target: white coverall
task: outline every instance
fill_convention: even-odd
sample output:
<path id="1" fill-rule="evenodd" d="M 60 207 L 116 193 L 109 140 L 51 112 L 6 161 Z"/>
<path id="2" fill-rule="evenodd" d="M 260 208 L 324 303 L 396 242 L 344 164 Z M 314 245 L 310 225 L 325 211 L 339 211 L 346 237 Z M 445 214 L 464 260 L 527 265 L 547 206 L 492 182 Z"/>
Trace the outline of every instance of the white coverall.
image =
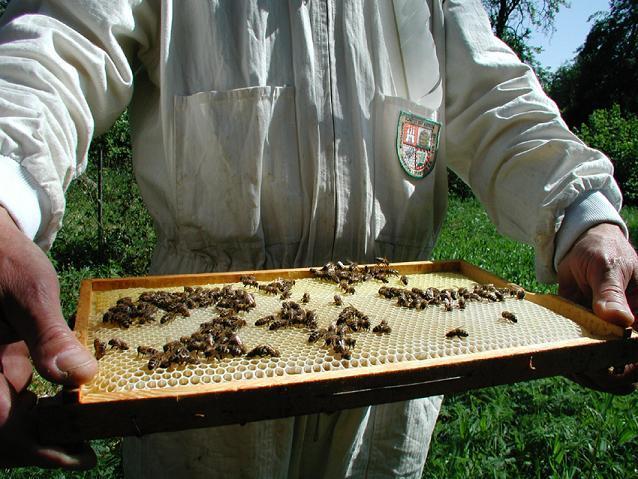
<path id="1" fill-rule="evenodd" d="M 580 208 L 579 221 L 563 228 L 568 245 L 591 222 L 619 222 L 620 194 L 611 175 L 611 163 L 600 153 L 585 146 L 565 127 L 553 102 L 546 97 L 532 72 L 493 36 L 480 0 L 346 0 L 136 0 L 26 0 L 11 2 L 0 33 L 0 200 L 19 225 L 44 248 L 49 247 L 62 221 L 65 187 L 85 168 L 88 145 L 93 134 L 105 131 L 129 103 L 135 172 L 144 199 L 156 224 L 158 240 L 152 263 L 152 273 L 183 273 L 319 265 L 332 258 L 365 262 L 382 255 L 396 261 L 426 259 L 432 250 L 446 210 L 448 166 L 468 182 L 501 232 L 535 246 L 539 279 L 554 280 L 554 240 L 568 208 Z M 336 413 L 166 434 L 156 434 L 124 441 L 125 471 L 132 477 L 420 477 L 441 399 L 437 397 Z M 427 169 L 419 179 L 399 161 L 417 150 L 428 155 Z M 423 141 L 406 137 L 406 123 L 429 126 Z"/>

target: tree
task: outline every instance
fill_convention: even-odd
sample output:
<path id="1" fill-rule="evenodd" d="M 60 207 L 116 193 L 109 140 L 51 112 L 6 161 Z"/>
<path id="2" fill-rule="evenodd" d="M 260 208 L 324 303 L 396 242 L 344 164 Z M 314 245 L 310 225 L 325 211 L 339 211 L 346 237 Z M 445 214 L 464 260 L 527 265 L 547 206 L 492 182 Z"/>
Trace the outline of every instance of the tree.
<path id="1" fill-rule="evenodd" d="M 536 27 L 549 34 L 554 31 L 555 16 L 563 5 L 569 6 L 569 0 L 483 0 L 483 4 L 488 12 L 494 32 L 500 38 L 504 40 L 509 36 L 524 38 L 530 26 Z"/>
<path id="2" fill-rule="evenodd" d="M 638 137 L 636 133 L 638 129 L 638 116 L 630 113 L 623 113 L 618 105 L 614 104 L 611 108 L 595 110 L 576 132 L 587 144 L 602 151 L 608 155 L 614 165 L 614 176 L 618 182 L 623 193 L 625 204 L 638 205 L 638 170 L 635 166 L 638 159 Z"/>
<path id="3" fill-rule="evenodd" d="M 542 50 L 529 44 L 533 26 L 547 34 L 553 33 L 556 15 L 562 6 L 569 6 L 569 0 L 482 0 L 487 11 L 495 34 L 512 48 L 523 61 L 532 67 L 544 86 L 548 85 L 551 79 L 551 73 L 539 63 L 536 57 Z"/>
<path id="4" fill-rule="evenodd" d="M 594 23 L 583 45 L 579 50 L 573 62 L 559 69 L 551 83 L 550 93 L 560 106 L 564 117 L 570 126 L 577 126 L 586 121 L 590 113 L 597 109 L 609 108 L 616 102 L 624 112 L 638 113 L 638 100 L 635 94 L 635 86 L 638 80 L 638 4 L 635 0 L 610 0 L 610 12 L 596 14 Z"/>

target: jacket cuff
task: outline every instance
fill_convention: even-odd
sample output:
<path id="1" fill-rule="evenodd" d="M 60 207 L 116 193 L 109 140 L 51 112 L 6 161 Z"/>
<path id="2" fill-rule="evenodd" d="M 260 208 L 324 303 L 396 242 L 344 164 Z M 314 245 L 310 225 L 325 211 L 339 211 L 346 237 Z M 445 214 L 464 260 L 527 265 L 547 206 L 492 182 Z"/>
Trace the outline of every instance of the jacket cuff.
<path id="1" fill-rule="evenodd" d="M 42 213 L 40 199 L 45 200 L 46 196 L 35 183 L 31 176 L 18 162 L 6 157 L 0 157 L 0 205 L 5 208 L 22 232 L 32 240 L 36 237 L 42 223 Z"/>
<path id="2" fill-rule="evenodd" d="M 602 192 L 596 190 L 586 192 L 582 194 L 566 209 L 563 221 L 556 235 L 555 242 L 554 265 L 555 271 L 563 258 L 582 234 L 590 228 L 602 223 L 610 223 L 618 225 L 623 231 L 626 237 L 628 237 L 628 230 L 624 222 L 617 211 Z"/>

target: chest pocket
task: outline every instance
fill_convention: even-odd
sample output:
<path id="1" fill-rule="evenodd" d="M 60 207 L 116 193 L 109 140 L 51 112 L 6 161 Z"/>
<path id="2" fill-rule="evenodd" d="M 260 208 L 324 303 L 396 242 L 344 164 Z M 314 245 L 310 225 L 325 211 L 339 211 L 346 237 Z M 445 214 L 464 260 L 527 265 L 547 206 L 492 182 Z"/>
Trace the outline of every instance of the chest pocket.
<path id="1" fill-rule="evenodd" d="M 394 260 L 409 260 L 429 257 L 440 228 L 447 202 L 446 197 L 447 173 L 440 153 L 442 133 L 438 118 L 438 111 L 401 98 L 378 95 L 375 99 L 375 168 L 374 179 L 375 201 L 374 213 L 376 240 L 375 251 Z"/>
<path id="2" fill-rule="evenodd" d="M 177 220 L 182 241 L 193 250 L 212 246 L 265 247 L 275 244 L 288 244 L 298 242 L 301 234 L 301 187 L 293 87 L 252 87 L 220 92 L 203 92 L 188 96 L 175 98 L 174 148 L 177 182 Z"/>

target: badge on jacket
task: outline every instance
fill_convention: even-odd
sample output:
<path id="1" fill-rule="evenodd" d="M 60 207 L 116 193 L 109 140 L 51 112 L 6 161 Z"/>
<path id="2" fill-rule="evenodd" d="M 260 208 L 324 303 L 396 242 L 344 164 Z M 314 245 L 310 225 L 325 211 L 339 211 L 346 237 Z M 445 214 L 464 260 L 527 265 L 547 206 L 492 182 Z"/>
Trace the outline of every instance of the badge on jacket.
<path id="1" fill-rule="evenodd" d="M 400 164 L 409 176 L 416 178 L 422 178 L 428 175 L 434 168 L 439 142 L 440 123 L 434 121 L 405 111 L 401 111 L 399 117 L 397 129 L 397 152 Z"/>

